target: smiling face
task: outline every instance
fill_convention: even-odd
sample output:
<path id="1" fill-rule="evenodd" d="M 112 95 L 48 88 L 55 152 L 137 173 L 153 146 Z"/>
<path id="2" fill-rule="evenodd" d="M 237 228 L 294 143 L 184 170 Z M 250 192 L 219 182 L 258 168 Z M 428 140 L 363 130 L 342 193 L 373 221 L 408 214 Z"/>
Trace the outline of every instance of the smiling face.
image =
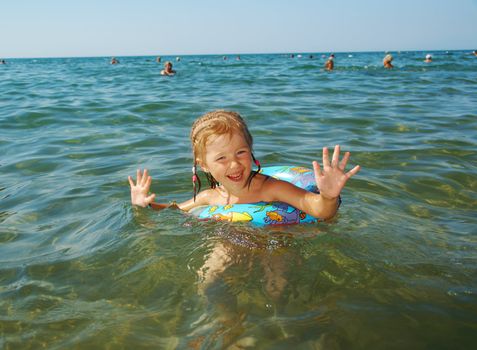
<path id="1" fill-rule="evenodd" d="M 204 160 L 200 162 L 201 167 L 205 172 L 210 172 L 212 176 L 230 192 L 236 192 L 241 190 L 246 187 L 248 179 L 252 170 L 252 157 L 250 148 L 244 136 L 239 132 L 235 132 L 231 134 L 223 134 L 209 139 L 206 145 Z"/>
<path id="2" fill-rule="evenodd" d="M 227 189 L 232 185 L 236 188 L 244 188 L 241 184 L 243 180 L 239 168 L 243 167 L 243 161 L 237 162 L 236 159 L 242 160 L 243 153 L 241 148 L 245 147 L 248 154 L 248 160 L 249 164 L 253 158 L 251 154 L 253 145 L 253 139 L 243 118 L 237 112 L 222 110 L 216 110 L 205 114 L 197 119 L 192 126 L 190 136 L 193 154 L 194 164 L 193 171 L 195 172 L 195 164 L 199 165 L 207 174 L 207 179 L 211 188 L 215 188 L 220 183 L 225 185 Z M 235 159 L 228 170 L 225 163 L 231 159 Z M 198 187 L 194 186 L 194 193 L 200 190 L 200 180 Z M 250 184 L 251 177 L 247 175 L 246 184 Z M 224 153 L 225 158 L 220 160 L 220 152 Z M 250 164 L 245 167 L 250 169 Z M 214 155 L 219 157 L 214 159 Z M 243 174 L 251 171 L 247 170 Z"/>

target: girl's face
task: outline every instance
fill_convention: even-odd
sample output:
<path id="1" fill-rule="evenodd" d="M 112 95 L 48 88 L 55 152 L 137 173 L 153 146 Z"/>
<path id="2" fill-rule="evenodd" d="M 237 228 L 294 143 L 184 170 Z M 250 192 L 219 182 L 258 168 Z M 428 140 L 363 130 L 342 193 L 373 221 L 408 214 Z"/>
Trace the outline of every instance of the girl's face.
<path id="1" fill-rule="evenodd" d="M 222 185 L 230 191 L 240 191 L 246 186 L 248 178 L 252 170 L 252 161 L 251 150 L 242 134 L 237 131 L 231 135 L 226 134 L 213 138 L 206 144 L 205 155 L 205 159 L 201 166 L 204 171 L 210 172 L 213 177 Z"/>

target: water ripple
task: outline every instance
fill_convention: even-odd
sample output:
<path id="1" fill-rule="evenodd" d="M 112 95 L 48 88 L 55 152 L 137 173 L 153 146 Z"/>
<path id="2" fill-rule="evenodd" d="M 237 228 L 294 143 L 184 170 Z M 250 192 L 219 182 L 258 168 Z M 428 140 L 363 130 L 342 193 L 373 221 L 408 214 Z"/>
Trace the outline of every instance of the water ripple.
<path id="1" fill-rule="evenodd" d="M 119 66 L 108 65 L 109 58 L 13 59 L 0 68 L 0 274 L 0 348 L 87 348 L 91 347 L 172 348 L 223 346 L 353 348 L 371 347 L 378 343 L 395 347 L 391 340 L 400 339 L 400 346 L 472 347 L 475 331 L 468 321 L 475 319 L 477 289 L 474 276 L 477 270 L 476 251 L 477 162 L 476 61 L 465 52 L 435 52 L 433 65 L 422 64 L 423 52 L 403 52 L 395 54 L 396 68 L 388 72 L 381 67 L 382 53 L 336 53 L 334 72 L 324 71 L 325 56 L 243 55 L 240 61 L 214 56 L 186 56 L 173 64 L 179 73 L 174 77 L 162 77 L 153 57 L 123 57 Z M 339 214 L 329 224 L 263 229 L 200 222 L 177 211 L 154 212 L 130 207 L 127 176 L 146 166 L 154 176 L 152 189 L 162 201 L 185 200 L 191 196 L 190 168 L 192 163 L 188 134 L 194 118 L 216 108 L 237 110 L 246 118 L 254 136 L 255 154 L 264 165 L 295 164 L 310 166 L 313 160 L 321 160 L 321 147 L 339 145 L 352 152 L 349 168 L 358 163 L 363 169 L 345 188 Z"/>

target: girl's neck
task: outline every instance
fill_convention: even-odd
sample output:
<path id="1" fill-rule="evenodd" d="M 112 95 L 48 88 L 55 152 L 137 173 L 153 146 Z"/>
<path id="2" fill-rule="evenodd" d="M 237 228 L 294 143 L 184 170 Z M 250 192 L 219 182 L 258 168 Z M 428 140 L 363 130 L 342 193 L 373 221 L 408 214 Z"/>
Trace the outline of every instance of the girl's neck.
<path id="1" fill-rule="evenodd" d="M 253 191 L 255 179 L 252 179 L 250 186 L 247 184 L 242 188 L 238 190 L 232 191 L 226 188 L 222 185 L 217 186 L 216 189 L 219 196 L 224 199 L 227 205 L 229 204 L 248 203 L 256 201 L 256 195 L 254 189 Z"/>
<path id="2" fill-rule="evenodd" d="M 242 193 L 234 193 L 226 189 L 223 185 L 219 185 L 216 189 L 218 193 L 219 196 L 225 200 L 226 205 L 233 204 L 235 204 L 239 202 L 241 197 L 243 197 L 244 196 L 240 194 Z"/>

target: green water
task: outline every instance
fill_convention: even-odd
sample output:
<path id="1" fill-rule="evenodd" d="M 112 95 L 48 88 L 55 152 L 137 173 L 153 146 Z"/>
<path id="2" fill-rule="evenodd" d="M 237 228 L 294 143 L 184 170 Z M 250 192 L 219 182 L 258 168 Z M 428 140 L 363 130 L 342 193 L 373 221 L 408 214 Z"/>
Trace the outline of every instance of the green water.
<path id="1" fill-rule="evenodd" d="M 242 55 L 240 61 L 220 56 L 185 56 L 173 66 L 179 73 L 174 77 L 161 77 L 153 57 L 122 57 L 119 65 L 109 66 L 109 58 L 12 59 L 0 67 L 0 298 L 0 349 L 220 349 L 233 348 L 284 349 L 470 349 L 477 339 L 477 88 L 477 58 L 465 51 L 433 52 L 434 63 L 423 64 L 424 52 L 395 52 L 395 70 L 381 69 L 382 53 L 336 54 L 335 72 L 324 72 L 321 54 L 292 59 L 285 55 Z M 310 167 L 313 160 L 321 160 L 321 147 L 338 144 L 352 152 L 351 164 L 360 164 L 363 170 L 346 185 L 339 214 L 331 222 L 274 229 L 200 221 L 173 209 L 158 212 L 130 207 L 127 177 L 140 167 L 151 170 L 154 190 L 164 202 L 191 198 L 190 170 L 192 162 L 188 136 L 194 118 L 216 108 L 236 110 L 246 118 L 255 140 L 255 154 L 263 165 L 297 165 Z"/>

